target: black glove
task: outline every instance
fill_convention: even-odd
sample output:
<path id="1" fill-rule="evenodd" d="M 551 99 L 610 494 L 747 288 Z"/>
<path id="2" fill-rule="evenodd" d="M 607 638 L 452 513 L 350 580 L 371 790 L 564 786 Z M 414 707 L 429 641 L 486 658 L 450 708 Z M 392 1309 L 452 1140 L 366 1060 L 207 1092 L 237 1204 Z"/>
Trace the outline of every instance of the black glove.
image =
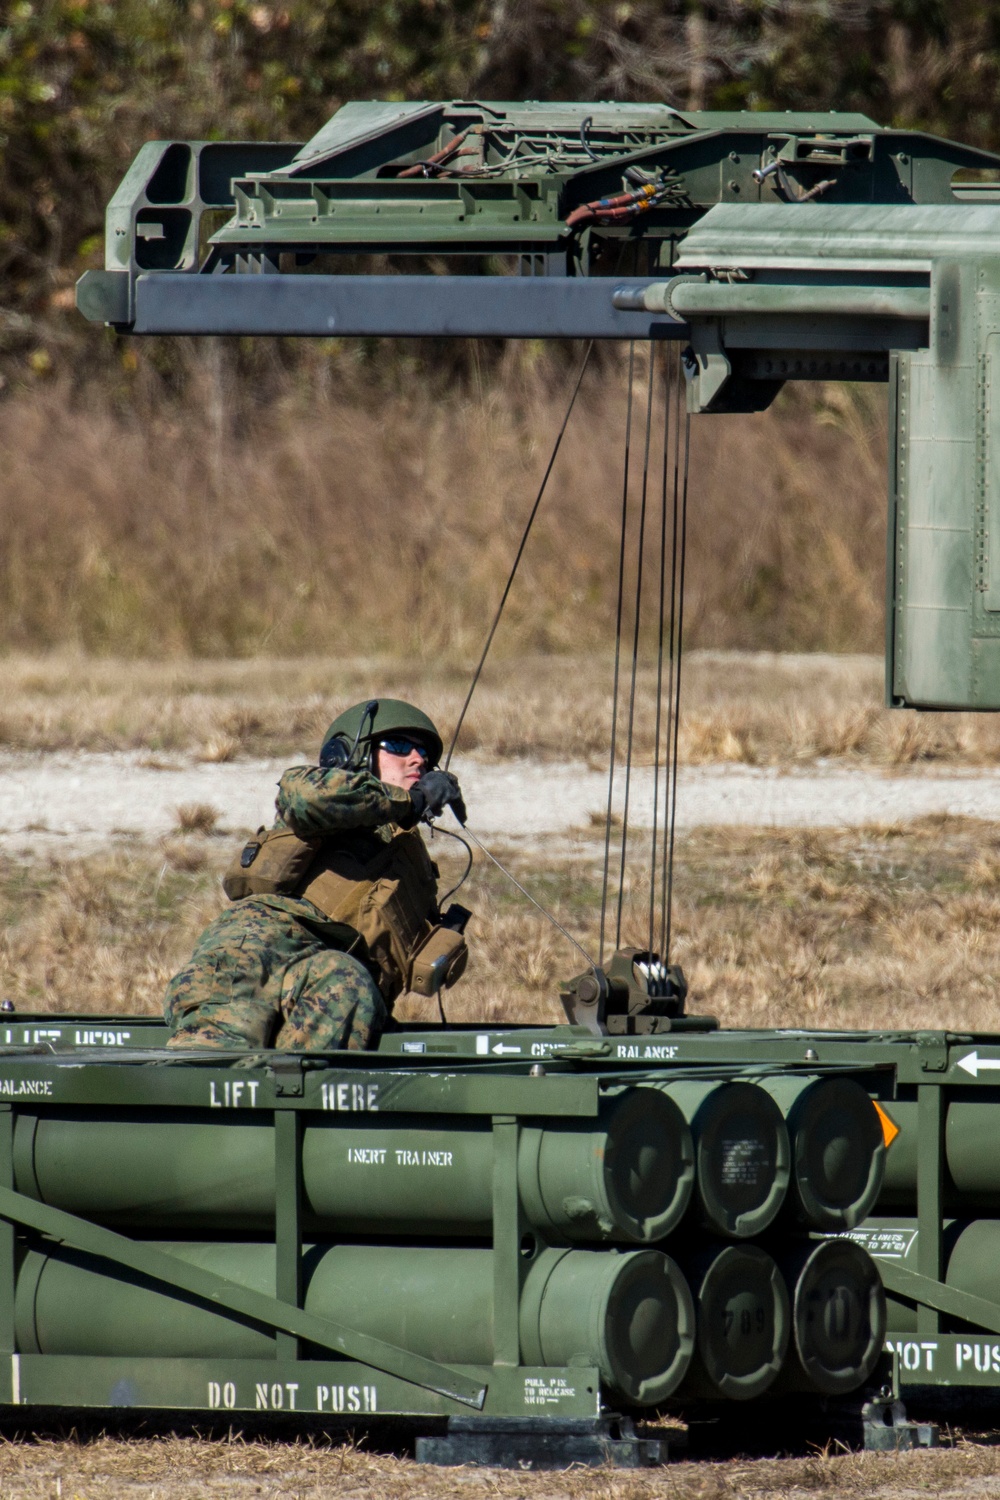
<path id="1" fill-rule="evenodd" d="M 457 778 L 451 773 L 436 769 L 424 772 L 409 794 L 416 813 L 416 820 L 440 816 L 446 806 L 450 805 L 459 823 L 464 826 L 467 814 Z"/>

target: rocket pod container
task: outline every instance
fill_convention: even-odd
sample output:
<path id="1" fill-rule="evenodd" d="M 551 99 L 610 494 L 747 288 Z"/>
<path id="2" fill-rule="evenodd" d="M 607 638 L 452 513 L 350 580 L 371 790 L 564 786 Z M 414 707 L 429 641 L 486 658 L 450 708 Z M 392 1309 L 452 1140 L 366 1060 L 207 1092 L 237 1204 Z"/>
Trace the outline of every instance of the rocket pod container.
<path id="1" fill-rule="evenodd" d="M 274 1222 L 274 1128 L 254 1114 L 237 1112 L 222 1122 L 191 1111 L 100 1114 L 100 1110 L 19 1112 L 14 1133 L 15 1186 L 30 1197 L 107 1224 L 147 1230 L 199 1230 L 219 1237 L 271 1228 Z M 669 1236 L 689 1207 L 694 1181 L 694 1152 L 689 1128 L 678 1106 L 657 1088 L 625 1088 L 608 1092 L 597 1116 L 521 1128 L 517 1176 L 524 1212 L 531 1225 L 556 1238 L 585 1243 L 615 1242 L 652 1243 Z M 332 1227 L 354 1234 L 426 1233 L 490 1237 L 492 1226 L 493 1135 L 483 1119 L 393 1115 L 355 1120 L 311 1116 L 303 1131 L 302 1163 L 305 1223 L 317 1231 Z"/>
<path id="2" fill-rule="evenodd" d="M 545 1248 L 533 1256 L 520 1296 L 519 1337 L 525 1362 L 557 1367 L 576 1362 L 598 1368 L 604 1388 L 618 1400 L 653 1406 L 674 1392 L 688 1370 L 693 1352 L 695 1317 L 689 1287 L 672 1259 L 657 1251 L 595 1251 Z M 244 1317 L 226 1316 L 181 1293 L 169 1292 L 100 1258 L 59 1245 L 50 1251 L 29 1249 L 19 1271 L 15 1301 L 15 1326 L 19 1349 L 27 1353 L 194 1358 L 274 1358 L 275 1337 Z M 445 1364 L 489 1365 L 494 1358 L 493 1251 L 481 1249 L 371 1245 L 315 1245 L 304 1251 L 305 1309 Z M 266 1244 L 168 1243 L 156 1248 L 260 1292 L 274 1287 L 275 1250 Z"/>
<path id="3" fill-rule="evenodd" d="M 962 1217 L 1000 1213 L 1000 1152 L 996 1151 L 994 1119 L 997 1101 L 992 1092 L 981 1088 L 973 1098 L 946 1098 L 944 1142 L 946 1171 L 943 1193 L 946 1207 Z M 893 1100 L 884 1106 L 899 1132 L 886 1156 L 885 1182 L 877 1205 L 879 1213 L 915 1213 L 918 1151 L 917 1106 L 915 1100 Z"/>

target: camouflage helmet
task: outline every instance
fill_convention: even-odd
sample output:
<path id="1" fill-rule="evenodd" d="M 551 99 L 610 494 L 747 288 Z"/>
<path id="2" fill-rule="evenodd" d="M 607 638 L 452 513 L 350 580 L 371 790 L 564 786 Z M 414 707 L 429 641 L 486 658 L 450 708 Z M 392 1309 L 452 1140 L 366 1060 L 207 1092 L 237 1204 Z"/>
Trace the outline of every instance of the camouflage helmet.
<path id="1" fill-rule="evenodd" d="M 378 740 L 398 734 L 409 736 L 427 748 L 431 767 L 439 762 L 443 753 L 443 741 L 433 721 L 418 708 L 402 700 L 383 698 L 374 702 L 374 709 L 369 702 L 361 702 L 344 711 L 333 720 L 324 737 L 319 763 L 325 767 L 346 765 L 352 749 L 357 741 L 359 751 L 369 751 Z"/>

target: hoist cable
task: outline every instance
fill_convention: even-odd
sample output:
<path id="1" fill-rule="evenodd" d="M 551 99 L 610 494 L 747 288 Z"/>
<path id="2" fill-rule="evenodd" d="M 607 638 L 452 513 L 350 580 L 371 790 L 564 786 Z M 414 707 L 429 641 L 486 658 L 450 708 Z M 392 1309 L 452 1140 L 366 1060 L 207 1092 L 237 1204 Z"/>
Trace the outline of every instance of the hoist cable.
<path id="1" fill-rule="evenodd" d="M 533 505 L 529 515 L 505 586 L 453 733 L 444 762 L 444 770 L 448 769 L 464 721 L 514 581 L 516 574 L 564 437 L 594 345 L 593 338 L 587 344 L 569 402 Z"/>
<path id="2" fill-rule="evenodd" d="M 667 905 L 668 901 L 669 830 L 668 826 L 671 791 L 672 750 L 674 730 L 674 691 L 676 671 L 675 647 L 676 638 L 678 550 L 680 492 L 680 470 L 679 465 L 681 380 L 679 362 L 674 371 L 673 467 L 671 577 L 669 617 L 670 621 L 668 660 L 667 720 L 665 742 L 664 835 L 662 850 L 660 930 L 659 952 L 666 961 L 668 929 Z"/>
<path id="3" fill-rule="evenodd" d="M 583 957 L 589 969 L 596 970 L 595 962 L 582 946 L 567 930 L 516 878 L 485 845 L 481 840 L 468 826 L 464 824 L 463 831 L 501 872 L 547 919 Z"/>
<path id="4" fill-rule="evenodd" d="M 461 888 L 471 871 L 473 860 L 473 856 L 471 847 L 465 838 L 452 830 L 445 828 L 435 822 L 430 825 L 432 837 L 438 832 L 457 841 L 465 847 L 467 859 L 465 868 L 460 878 L 437 902 L 439 911 L 443 908 L 444 902 L 448 900 Z M 436 992 L 436 998 L 442 1026 L 448 1026 L 448 1019 L 444 1008 L 442 992 L 440 988 Z"/>
<path id="5" fill-rule="evenodd" d="M 687 510 L 689 475 L 691 413 L 687 413 L 685 423 L 683 485 L 681 511 L 681 529 L 678 603 L 676 684 L 674 704 L 674 729 L 669 844 L 668 877 L 666 900 L 666 934 L 663 960 L 669 964 L 672 916 L 672 898 L 676 820 L 676 803 L 682 656 L 686 553 Z"/>
<path id="6" fill-rule="evenodd" d="M 631 669 L 625 763 L 625 774 L 616 925 L 616 949 L 620 948 L 623 914 L 627 853 L 636 694 L 641 623 L 641 612 L 648 488 L 648 482 L 654 376 L 654 344 L 650 340 L 642 479 L 638 531 Z"/>
<path id="7" fill-rule="evenodd" d="M 666 567 L 668 454 L 670 429 L 670 356 L 664 361 L 663 384 L 663 437 L 660 507 L 659 578 L 658 603 L 657 669 L 655 702 L 654 745 L 653 807 L 650 867 L 649 917 L 647 951 L 654 952 L 657 876 L 660 760 L 666 589 Z M 666 797 L 664 803 L 664 824 L 666 824 Z M 669 781 L 665 789 L 669 792 Z"/>
<path id="8" fill-rule="evenodd" d="M 610 864 L 610 850 L 613 810 L 613 797 L 617 742 L 618 707 L 626 542 L 635 352 L 635 343 L 632 339 L 629 346 L 625 443 L 620 531 L 615 640 L 607 804 L 599 937 L 599 964 L 603 965 Z"/>

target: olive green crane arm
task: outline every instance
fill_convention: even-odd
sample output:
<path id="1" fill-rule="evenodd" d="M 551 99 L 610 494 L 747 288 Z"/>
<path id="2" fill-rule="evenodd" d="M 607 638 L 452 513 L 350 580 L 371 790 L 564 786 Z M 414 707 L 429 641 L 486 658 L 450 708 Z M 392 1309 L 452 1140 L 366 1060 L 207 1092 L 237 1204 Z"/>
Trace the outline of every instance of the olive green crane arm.
<path id="1" fill-rule="evenodd" d="M 104 270 L 88 272 L 78 285 L 78 305 L 88 318 L 134 334 L 682 339 L 691 413 L 752 413 L 765 409 L 789 378 L 887 382 L 892 433 L 888 490 L 886 694 L 900 707 L 1000 710 L 1000 404 L 991 396 L 1000 374 L 1000 156 L 916 132 L 885 130 L 861 115 L 679 112 L 664 105 L 459 101 L 345 104 L 305 146 L 160 141 L 144 146 L 108 208 Z"/>
<path id="2" fill-rule="evenodd" d="M 0 1187 L 0 1218 L 30 1228 L 54 1240 L 104 1258 L 168 1286 L 182 1290 L 223 1310 L 300 1338 L 445 1397 L 477 1411 L 484 1407 L 486 1386 L 436 1362 L 238 1284 L 150 1246 L 142 1244 L 64 1211 L 31 1199 L 9 1188 Z"/>

